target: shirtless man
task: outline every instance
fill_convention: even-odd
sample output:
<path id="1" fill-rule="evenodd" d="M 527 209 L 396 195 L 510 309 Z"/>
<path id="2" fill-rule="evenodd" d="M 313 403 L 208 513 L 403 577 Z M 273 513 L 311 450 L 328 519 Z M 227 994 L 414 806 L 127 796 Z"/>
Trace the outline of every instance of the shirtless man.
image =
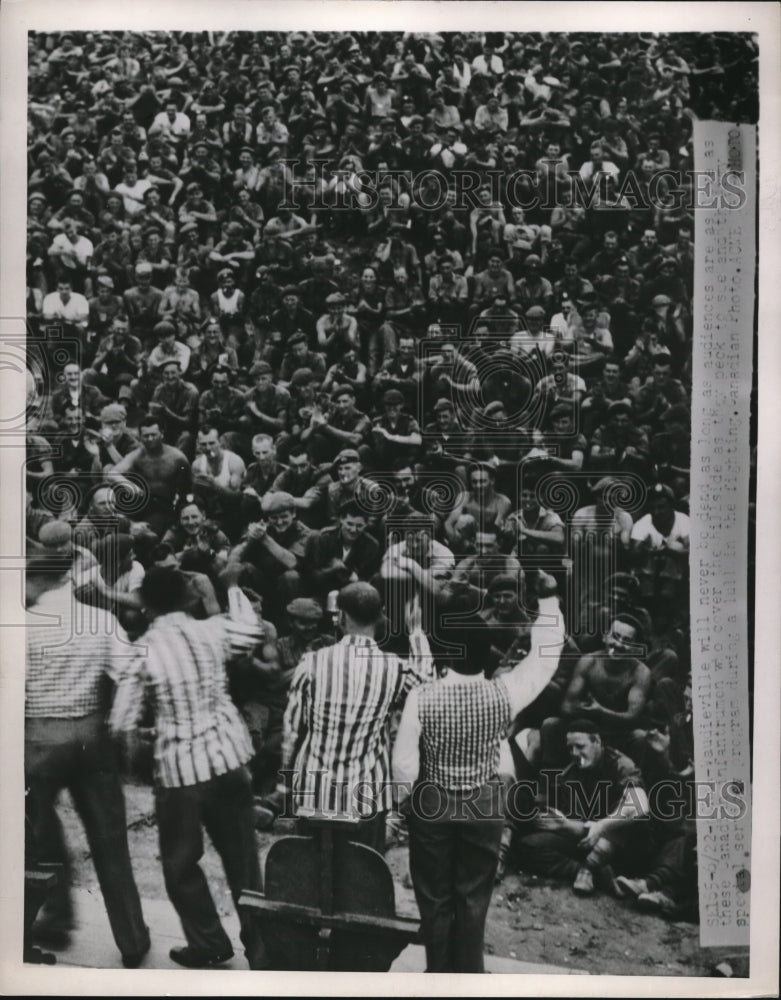
<path id="1" fill-rule="evenodd" d="M 197 446 L 198 454 L 192 464 L 194 491 L 202 498 L 209 516 L 221 521 L 223 517 L 238 517 L 241 503 L 241 488 L 246 475 L 246 468 L 244 462 L 239 455 L 223 447 L 217 428 L 211 425 L 205 425 L 200 428 L 197 438 Z"/>
<path id="2" fill-rule="evenodd" d="M 577 664 L 561 706 L 561 718 L 549 718 L 542 724 L 541 739 L 543 763 L 554 765 L 562 760 L 563 737 L 567 722 L 570 718 L 584 718 L 598 726 L 606 744 L 620 750 L 639 724 L 647 702 L 651 684 L 651 670 L 638 658 L 643 642 L 642 627 L 637 619 L 625 612 L 615 616 L 604 640 L 604 651 L 584 655 Z"/>
<path id="3" fill-rule="evenodd" d="M 158 418 L 147 415 L 139 424 L 140 447 L 132 451 L 106 473 L 107 479 L 114 483 L 121 483 L 138 497 L 140 507 L 134 518 L 147 521 L 152 529 L 160 537 L 173 522 L 175 501 L 189 492 L 191 484 L 191 471 L 186 456 L 175 447 L 165 444 Z"/>

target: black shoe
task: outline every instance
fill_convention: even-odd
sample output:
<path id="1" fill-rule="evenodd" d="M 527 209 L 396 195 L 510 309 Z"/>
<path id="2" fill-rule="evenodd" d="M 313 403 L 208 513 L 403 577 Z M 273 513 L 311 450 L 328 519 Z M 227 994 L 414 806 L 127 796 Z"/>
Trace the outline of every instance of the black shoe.
<path id="1" fill-rule="evenodd" d="M 55 965 L 57 961 L 56 957 L 53 953 L 46 952 L 34 946 L 24 947 L 23 960 L 26 963 L 36 964 Z"/>
<path id="2" fill-rule="evenodd" d="M 187 945 L 172 948 L 169 953 L 170 958 L 178 964 L 186 968 L 207 968 L 223 964 L 234 957 L 233 949 L 229 947 L 225 952 L 207 952 L 195 947 Z"/>
<path id="3" fill-rule="evenodd" d="M 70 945 L 72 925 L 68 923 L 62 923 L 51 920 L 45 920 L 34 924 L 31 933 L 31 939 L 36 944 L 56 948 L 64 948 Z"/>
<path id="4" fill-rule="evenodd" d="M 148 939 L 146 945 L 139 951 L 122 955 L 122 963 L 125 968 L 132 969 L 138 968 L 141 963 L 150 950 L 151 948 L 151 940 Z"/>

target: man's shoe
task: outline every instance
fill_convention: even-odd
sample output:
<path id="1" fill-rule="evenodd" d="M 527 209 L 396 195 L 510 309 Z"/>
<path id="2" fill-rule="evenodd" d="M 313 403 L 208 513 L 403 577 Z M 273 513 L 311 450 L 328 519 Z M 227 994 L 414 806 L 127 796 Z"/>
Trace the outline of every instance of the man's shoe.
<path id="1" fill-rule="evenodd" d="M 233 949 L 229 948 L 223 952 L 207 952 L 192 946 L 187 945 L 172 948 L 169 953 L 169 957 L 178 964 L 184 967 L 193 969 L 214 967 L 225 963 L 234 957 Z"/>
<path id="2" fill-rule="evenodd" d="M 588 867 L 581 867 L 578 871 L 573 884 L 573 890 L 576 894 L 584 896 L 593 895 L 595 891 L 595 885 L 593 873 Z"/>
<path id="3" fill-rule="evenodd" d="M 645 910 L 670 915 L 676 912 L 678 908 L 674 900 L 660 889 L 652 892 L 646 892 L 637 896 L 637 903 L 639 907 Z"/>
<path id="4" fill-rule="evenodd" d="M 63 923 L 51 920 L 44 920 L 34 924 L 31 930 L 31 939 L 36 944 L 56 948 L 65 948 L 70 944 L 72 923 Z"/>
<path id="5" fill-rule="evenodd" d="M 642 894 L 646 894 L 649 892 L 647 882 L 643 879 L 632 879 L 625 876 L 619 876 L 614 879 L 613 885 L 616 893 L 620 898 L 637 898 Z"/>
<path id="6" fill-rule="evenodd" d="M 121 955 L 123 967 L 130 969 L 134 969 L 138 968 L 145 957 L 151 949 L 151 941 L 149 938 L 146 944 L 140 951 Z"/>

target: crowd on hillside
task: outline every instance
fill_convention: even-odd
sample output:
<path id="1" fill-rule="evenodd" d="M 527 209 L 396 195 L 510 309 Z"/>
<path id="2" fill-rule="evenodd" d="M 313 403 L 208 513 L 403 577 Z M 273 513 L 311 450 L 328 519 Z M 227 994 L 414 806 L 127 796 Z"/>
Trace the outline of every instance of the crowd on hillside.
<path id="1" fill-rule="evenodd" d="M 646 822 L 614 829 L 593 885 L 582 881 L 579 857 L 597 843 L 625 789 L 673 780 L 683 801 L 693 779 L 688 611 L 690 415 L 694 233 L 692 122 L 699 117 L 755 122 L 759 48 L 748 35 L 300 32 L 280 34 L 237 32 L 32 33 L 29 37 L 27 283 L 29 350 L 26 477 L 28 551 L 70 553 L 79 600 L 112 609 L 132 640 L 148 628 L 140 589 L 149 568 L 176 566 L 188 577 L 190 614 L 204 620 L 228 611 L 226 572 L 238 580 L 264 628 L 264 640 L 231 666 L 230 691 L 253 738 L 255 792 L 273 817 L 288 690 L 302 654 L 336 641 L 334 592 L 355 581 L 373 582 L 384 598 L 381 648 L 406 652 L 405 608 L 417 601 L 440 669 L 448 669 L 446 614 L 452 610 L 482 620 L 486 676 L 501 673 L 527 654 L 541 581 L 556 583 L 569 638 L 551 683 L 509 731 L 516 780 L 563 768 L 539 818 L 509 816 L 499 875 L 508 864 L 572 881 L 583 894 L 602 887 L 664 913 L 684 914 L 697 905 L 692 812 L 662 820 L 664 801 Z M 579 793 L 603 782 L 611 791 L 595 816 Z"/>

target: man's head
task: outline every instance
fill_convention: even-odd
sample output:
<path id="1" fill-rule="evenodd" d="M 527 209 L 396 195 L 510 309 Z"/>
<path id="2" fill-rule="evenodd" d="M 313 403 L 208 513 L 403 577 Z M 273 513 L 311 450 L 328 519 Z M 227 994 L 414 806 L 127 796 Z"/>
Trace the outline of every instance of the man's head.
<path id="1" fill-rule="evenodd" d="M 623 400 L 618 400 L 609 405 L 608 412 L 609 421 L 614 428 L 618 430 L 626 430 L 632 425 L 632 409 L 630 404 Z"/>
<path id="2" fill-rule="evenodd" d="M 488 587 L 488 594 L 491 600 L 496 616 L 501 619 L 513 617 L 517 614 L 519 607 L 519 579 L 511 574 L 499 574 L 493 578 Z"/>
<path id="3" fill-rule="evenodd" d="M 139 439 L 146 452 L 153 454 L 158 453 L 162 450 L 163 444 L 163 436 L 159 424 L 159 420 L 153 416 L 146 416 L 141 421 L 139 425 Z"/>
<path id="4" fill-rule="evenodd" d="M 472 493 L 478 496 L 485 494 L 491 487 L 493 480 L 493 475 L 491 470 L 486 466 L 479 466 L 470 470 L 469 477 L 469 482 Z"/>
<path id="5" fill-rule="evenodd" d="M 77 407 L 67 406 L 60 421 L 63 430 L 66 435 L 76 438 L 81 432 L 83 423 L 81 410 Z"/>
<path id="6" fill-rule="evenodd" d="M 188 596 L 188 589 L 187 578 L 176 568 L 165 566 L 152 566 L 147 571 L 141 584 L 140 593 L 142 605 L 148 616 L 154 618 L 167 614 L 184 610 L 187 604 Z"/>
<path id="7" fill-rule="evenodd" d="M 63 372 L 64 383 L 71 391 L 79 388 L 81 381 L 81 371 L 80 366 L 76 363 L 70 363 L 65 365 Z"/>
<path id="8" fill-rule="evenodd" d="M 113 489 L 109 486 L 100 486 L 93 494 L 90 503 L 89 512 L 92 519 L 102 519 L 111 517 L 116 513 L 115 498 Z"/>
<path id="9" fill-rule="evenodd" d="M 613 387 L 617 385 L 620 379 L 621 370 L 619 361 L 612 359 L 606 359 L 603 366 L 603 379 L 606 386 Z"/>
<path id="10" fill-rule="evenodd" d="M 383 396 L 383 407 L 386 415 L 393 420 L 399 417 L 404 406 L 404 398 L 402 393 L 396 389 L 388 389 Z"/>
<path id="11" fill-rule="evenodd" d="M 181 527 L 188 536 L 197 536 L 205 520 L 205 515 L 197 503 L 193 501 L 187 503 L 181 508 L 179 516 L 179 522 Z"/>
<path id="12" fill-rule="evenodd" d="M 210 426 L 200 427 L 198 432 L 197 441 L 198 452 L 205 455 L 211 459 L 219 459 L 222 455 L 223 451 L 222 446 L 217 428 Z"/>
<path id="13" fill-rule="evenodd" d="M 342 538 L 347 544 L 351 545 L 365 532 L 368 525 L 368 519 L 366 514 L 355 500 L 349 500 L 342 504 L 339 510 L 339 519 Z"/>
<path id="14" fill-rule="evenodd" d="M 360 475 L 362 465 L 359 453 L 353 449 L 343 449 L 336 458 L 334 462 L 336 469 L 339 482 L 345 485 L 353 483 Z"/>
<path id="15" fill-rule="evenodd" d="M 609 659 L 620 660 L 630 655 L 635 655 L 635 648 L 641 644 L 643 639 L 642 628 L 639 622 L 634 616 L 622 613 L 614 617 L 609 629 L 604 638 L 605 649 Z"/>
<path id="16" fill-rule="evenodd" d="M 380 617 L 382 610 L 382 601 L 379 593 L 371 584 L 364 582 L 355 582 L 347 585 L 340 590 L 337 599 L 337 604 L 340 614 L 340 624 L 345 634 L 372 634 Z"/>
<path id="17" fill-rule="evenodd" d="M 331 399 L 335 406 L 337 412 L 341 415 L 346 416 L 350 414 L 354 408 L 355 404 L 355 396 L 353 388 L 347 385 L 338 387 L 332 392 Z"/>
<path id="18" fill-rule="evenodd" d="M 278 535 L 284 534 L 293 524 L 296 518 L 295 501 L 291 494 L 284 492 L 276 492 L 264 496 L 262 504 L 262 510 L 270 525 Z"/>
<path id="19" fill-rule="evenodd" d="M 323 613 L 321 606 L 312 598 L 299 597 L 290 602 L 286 608 L 287 615 L 293 634 L 305 643 L 313 640 L 318 633 Z"/>
<path id="20" fill-rule="evenodd" d="M 218 367 L 218 368 L 214 370 L 211 381 L 212 389 L 219 393 L 223 393 L 229 387 L 229 375 L 227 369 Z"/>
<path id="21" fill-rule="evenodd" d="M 254 458 L 262 468 L 272 466 L 276 461 L 276 451 L 273 439 L 270 435 L 264 434 L 258 434 L 253 437 L 252 442 L 252 453 Z"/>
<path id="22" fill-rule="evenodd" d="M 589 770 L 598 766 L 602 759 L 603 753 L 603 747 L 600 734 L 595 724 L 588 720 L 575 720 L 567 726 L 566 742 L 569 755 L 576 768 L 580 770 Z"/>
<path id="23" fill-rule="evenodd" d="M 439 399 L 434 408 L 434 418 L 439 429 L 444 432 L 448 432 L 455 424 L 455 412 L 453 403 L 449 400 L 445 399 Z"/>

